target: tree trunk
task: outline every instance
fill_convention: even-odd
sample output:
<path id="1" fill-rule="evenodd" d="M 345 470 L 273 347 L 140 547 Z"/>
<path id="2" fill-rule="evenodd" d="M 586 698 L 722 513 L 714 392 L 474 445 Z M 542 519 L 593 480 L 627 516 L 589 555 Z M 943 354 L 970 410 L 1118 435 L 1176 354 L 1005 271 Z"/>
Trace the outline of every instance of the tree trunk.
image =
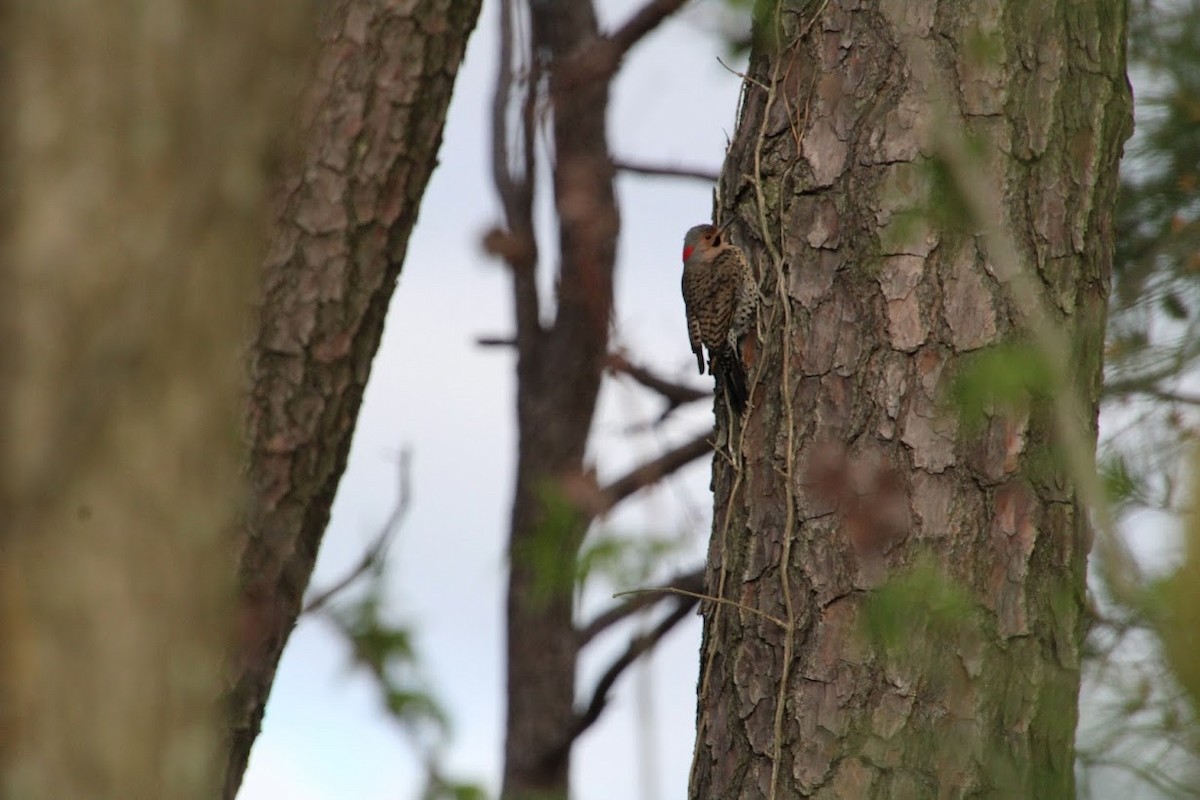
<path id="1" fill-rule="evenodd" d="M 1073 797 L 1073 755 L 1089 534 L 1074 479 L 1057 456 L 1062 434 L 1034 385 L 1025 401 L 992 402 L 976 424 L 946 401 L 956 380 L 970 374 L 986 349 L 1027 338 L 1026 316 L 997 260 L 998 243 L 978 233 L 998 221 L 1071 344 L 1070 381 L 1083 400 L 1086 433 L 1094 446 L 1119 153 L 1130 126 L 1130 98 L 1124 74 L 1125 5 L 1120 2 L 957 3 L 832 0 L 783 15 L 776 8 L 760 15 L 738 129 L 725 167 L 722 210 L 760 272 L 763 295 L 750 415 L 729 437 L 733 459 L 716 458 L 714 529 L 708 566 L 708 592 L 724 600 L 706 607 L 692 798 L 819 796 L 877 798 L 988 796 Z M 1003 207 L 1002 221 L 966 215 L 955 168 L 938 157 L 937 138 L 961 134 L 977 154 Z M 1028 381 L 1011 357 L 989 362 Z"/>
<path id="2" fill-rule="evenodd" d="M 0 378 L 0 613 L 3 774 L 0 795 L 24 798 L 211 798 L 220 791 L 221 665 L 227 648 L 233 587 L 229 535 L 243 511 L 242 449 L 237 435 L 244 382 L 239 364 L 247 330 L 245 309 L 266 215 L 269 177 L 294 101 L 312 24 L 304 3 L 303 2 L 119 2 L 4 3 L 2 79 L 7 112 L 2 143 L 4 218 L 0 287 L 3 363 Z"/>
<path id="3" fill-rule="evenodd" d="M 252 504 L 241 560 L 241 637 L 233 666 L 225 798 L 236 796 L 263 713 L 280 655 L 298 616 L 350 446 L 361 400 L 422 196 L 434 167 L 456 74 L 479 11 L 480 0 L 448 0 L 404 5 L 378 0 L 343 0 L 324 13 L 315 84 L 307 99 L 302 158 L 283 184 L 264 270 L 258 334 L 252 355 L 249 429 Z"/>
<path id="4" fill-rule="evenodd" d="M 576 562 L 588 521 L 566 499 L 565 484 L 584 474 L 584 457 L 608 346 L 608 330 L 613 298 L 613 272 L 619 223 L 606 131 L 609 81 L 588 76 L 572 83 L 569 60 L 598 39 L 597 22 L 591 0 L 531 4 L 533 51 L 547 54 L 553 124 L 555 205 L 559 223 L 559 273 L 555 322 L 548 330 L 541 327 L 533 283 L 533 263 L 514 267 L 518 344 L 518 465 L 510 534 L 510 569 L 507 611 L 507 709 L 502 797 L 515 799 L 567 797 L 571 745 L 575 730 L 575 671 L 579 645 L 573 617 Z"/>

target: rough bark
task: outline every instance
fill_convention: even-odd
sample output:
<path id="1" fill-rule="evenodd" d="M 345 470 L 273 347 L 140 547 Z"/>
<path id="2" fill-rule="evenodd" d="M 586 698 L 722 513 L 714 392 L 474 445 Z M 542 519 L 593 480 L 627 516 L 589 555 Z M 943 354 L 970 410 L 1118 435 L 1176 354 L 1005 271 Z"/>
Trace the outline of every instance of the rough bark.
<path id="1" fill-rule="evenodd" d="M 330 7 L 321 24 L 322 47 L 303 119 L 304 154 L 281 188 L 263 278 L 258 331 L 252 354 L 249 426 L 252 503 L 241 555 L 241 637 L 230 675 L 230 733 L 224 796 L 236 795 L 263 712 L 281 652 L 296 621 L 345 464 L 361 400 L 421 198 L 434 167 L 455 77 L 479 10 L 479 0 L 439 0 L 423 3 L 398 3 L 387 0 L 345 0 Z"/>
<path id="2" fill-rule="evenodd" d="M 554 175 L 555 206 L 559 221 L 559 275 L 555 322 L 547 329 L 539 324 L 531 264 L 514 266 L 518 323 L 518 467 L 510 533 L 510 574 L 507 611 L 507 709 L 503 797 L 567 797 L 571 736 L 575 725 L 574 698 L 578 639 L 573 620 L 574 567 L 586 524 L 583 514 L 556 515 L 546 507 L 562 494 L 561 481 L 583 475 L 585 450 L 607 354 L 616 243 L 619 225 L 606 132 L 608 81 L 580 75 L 568 60 L 600 38 L 592 4 L 585 0 L 535 4 L 531 7 L 534 49 L 548 54 L 555 166 Z"/>
<path id="3" fill-rule="evenodd" d="M 1082 414 L 1093 444 L 1112 253 L 1112 215 L 1120 147 L 1130 125 L 1130 98 L 1124 74 L 1125 5 L 1121 2 L 829 2 L 767 12 L 759 20 L 739 124 L 724 172 L 723 210 L 760 271 L 764 296 L 752 412 L 731 438 L 735 459 L 714 462 L 715 516 L 707 590 L 727 600 L 705 608 L 697 742 L 691 797 L 1073 797 L 1073 752 L 1089 530 L 1074 482 L 1057 457 L 1052 413 L 1035 397 L 1021 409 L 995 406 L 980 426 L 967 425 L 945 401 L 948 388 L 975 351 L 1024 337 L 1027 309 L 1017 308 L 978 221 L 963 217 L 950 174 L 934 165 L 938 125 L 966 134 L 1003 202 L 1003 223 L 1075 351 L 1067 369 L 1086 406 Z M 906 618 L 910 638 L 890 649 L 864 625 L 882 590 L 924 560 L 971 608 L 947 626 Z"/>
<path id="4" fill-rule="evenodd" d="M 233 589 L 229 535 L 243 511 L 242 451 L 238 437 L 243 380 L 239 362 L 248 327 L 245 312 L 266 214 L 271 164 L 291 113 L 312 24 L 304 3 L 126 2 L 4 3 L 3 239 L 0 302 L 4 363 L 0 378 L 0 621 L 3 762 L 0 795 L 27 798 L 211 798 L 219 792 L 221 664 L 226 651 Z"/>

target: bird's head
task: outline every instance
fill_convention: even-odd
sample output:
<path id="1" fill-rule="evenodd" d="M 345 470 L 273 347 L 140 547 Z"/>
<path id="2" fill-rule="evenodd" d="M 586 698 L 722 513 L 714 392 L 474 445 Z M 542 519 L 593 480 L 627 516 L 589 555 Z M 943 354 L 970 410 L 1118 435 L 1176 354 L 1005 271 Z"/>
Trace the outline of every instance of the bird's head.
<path id="1" fill-rule="evenodd" d="M 702 255 L 723 245 L 725 240 L 725 230 L 732 221 L 732 217 L 730 221 L 720 227 L 710 224 L 703 224 L 692 227 L 685 236 L 683 251 L 683 259 L 685 263 L 695 254 Z"/>

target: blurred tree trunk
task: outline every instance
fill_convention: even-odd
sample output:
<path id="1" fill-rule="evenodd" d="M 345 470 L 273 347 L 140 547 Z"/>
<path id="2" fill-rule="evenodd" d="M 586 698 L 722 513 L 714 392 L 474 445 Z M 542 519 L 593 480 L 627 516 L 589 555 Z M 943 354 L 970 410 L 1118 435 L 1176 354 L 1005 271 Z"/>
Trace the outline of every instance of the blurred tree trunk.
<path id="1" fill-rule="evenodd" d="M 1073 478 L 1062 465 L 1049 403 L 1035 396 L 1025 404 L 992 403 L 980 424 L 970 425 L 945 401 L 956 378 L 970 372 L 979 350 L 1025 338 L 1028 308 L 1019 307 L 996 260 L 997 243 L 977 233 L 999 221 L 1073 348 L 1068 379 L 1083 399 L 1082 424 L 1094 440 L 1113 243 L 1112 218 L 1120 146 L 1130 127 L 1130 98 L 1124 74 L 1125 3 L 884 2 L 878 5 L 835 0 L 775 20 L 776 10 L 760 15 L 738 129 L 726 165 L 722 209 L 762 275 L 761 347 L 750 415 L 731 437 L 735 459 L 714 462 L 715 517 L 707 591 L 729 601 L 706 607 L 692 797 L 1070 797 L 1089 531 Z M 967 137 L 1003 208 L 1002 220 L 972 218 L 953 169 L 935 155 L 942 130 Z M 994 367 L 1028 381 L 1019 362 L 999 358 Z"/>
<path id="2" fill-rule="evenodd" d="M 3 17 L 3 85 L 7 111 L 0 149 L 4 196 L 0 302 L 4 364 L 0 374 L 0 598 L 3 769 L 0 793 L 13 798 L 211 798 L 220 791 L 221 663 L 227 647 L 232 592 L 231 533 L 242 512 L 242 449 L 238 431 L 244 382 L 240 359 L 247 331 L 245 313 L 264 225 L 270 163 L 277 158 L 312 29 L 306 3 L 144 2 L 5 3 Z"/>
<path id="3" fill-rule="evenodd" d="M 298 615 L 346 461 L 365 386 L 423 193 L 435 166 L 454 81 L 479 10 L 480 0 L 446 0 L 402 5 L 385 0 L 343 0 L 326 8 L 320 28 L 322 47 L 303 116 L 303 154 L 281 186 L 263 276 L 258 333 L 251 356 L 250 439 L 251 507 L 241 555 L 241 600 L 238 654 L 232 666 L 225 798 L 235 797 L 261 722 L 278 661 Z"/>
<path id="4" fill-rule="evenodd" d="M 608 347 L 608 331 L 613 299 L 613 274 L 619 223 L 606 130 L 609 87 L 607 76 L 573 79 L 570 59 L 599 40 L 598 24 L 591 0 L 565 0 L 554 3 L 531 3 L 532 52 L 547 58 L 554 151 L 554 194 L 559 226 L 559 266 L 554 324 L 546 329 L 541 325 L 533 274 L 534 260 L 514 265 L 518 358 L 517 406 L 519 434 L 517 475 L 510 531 L 510 569 L 507 609 L 507 712 L 502 796 L 506 798 L 566 798 L 571 746 L 575 733 L 575 673 L 579 642 L 573 619 L 576 561 L 588 521 L 565 501 L 564 485 L 586 473 L 584 457 Z M 521 250 L 536 253 L 530 217 L 516 235 L 530 237 Z"/>

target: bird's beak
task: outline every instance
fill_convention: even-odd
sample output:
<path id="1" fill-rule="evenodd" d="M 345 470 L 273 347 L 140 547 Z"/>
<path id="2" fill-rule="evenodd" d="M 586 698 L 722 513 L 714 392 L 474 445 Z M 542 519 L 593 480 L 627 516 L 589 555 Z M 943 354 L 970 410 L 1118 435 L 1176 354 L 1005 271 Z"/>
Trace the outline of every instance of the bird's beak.
<path id="1" fill-rule="evenodd" d="M 723 235 L 725 232 L 731 225 L 736 220 L 736 216 L 732 216 L 718 228 L 718 235 Z"/>

